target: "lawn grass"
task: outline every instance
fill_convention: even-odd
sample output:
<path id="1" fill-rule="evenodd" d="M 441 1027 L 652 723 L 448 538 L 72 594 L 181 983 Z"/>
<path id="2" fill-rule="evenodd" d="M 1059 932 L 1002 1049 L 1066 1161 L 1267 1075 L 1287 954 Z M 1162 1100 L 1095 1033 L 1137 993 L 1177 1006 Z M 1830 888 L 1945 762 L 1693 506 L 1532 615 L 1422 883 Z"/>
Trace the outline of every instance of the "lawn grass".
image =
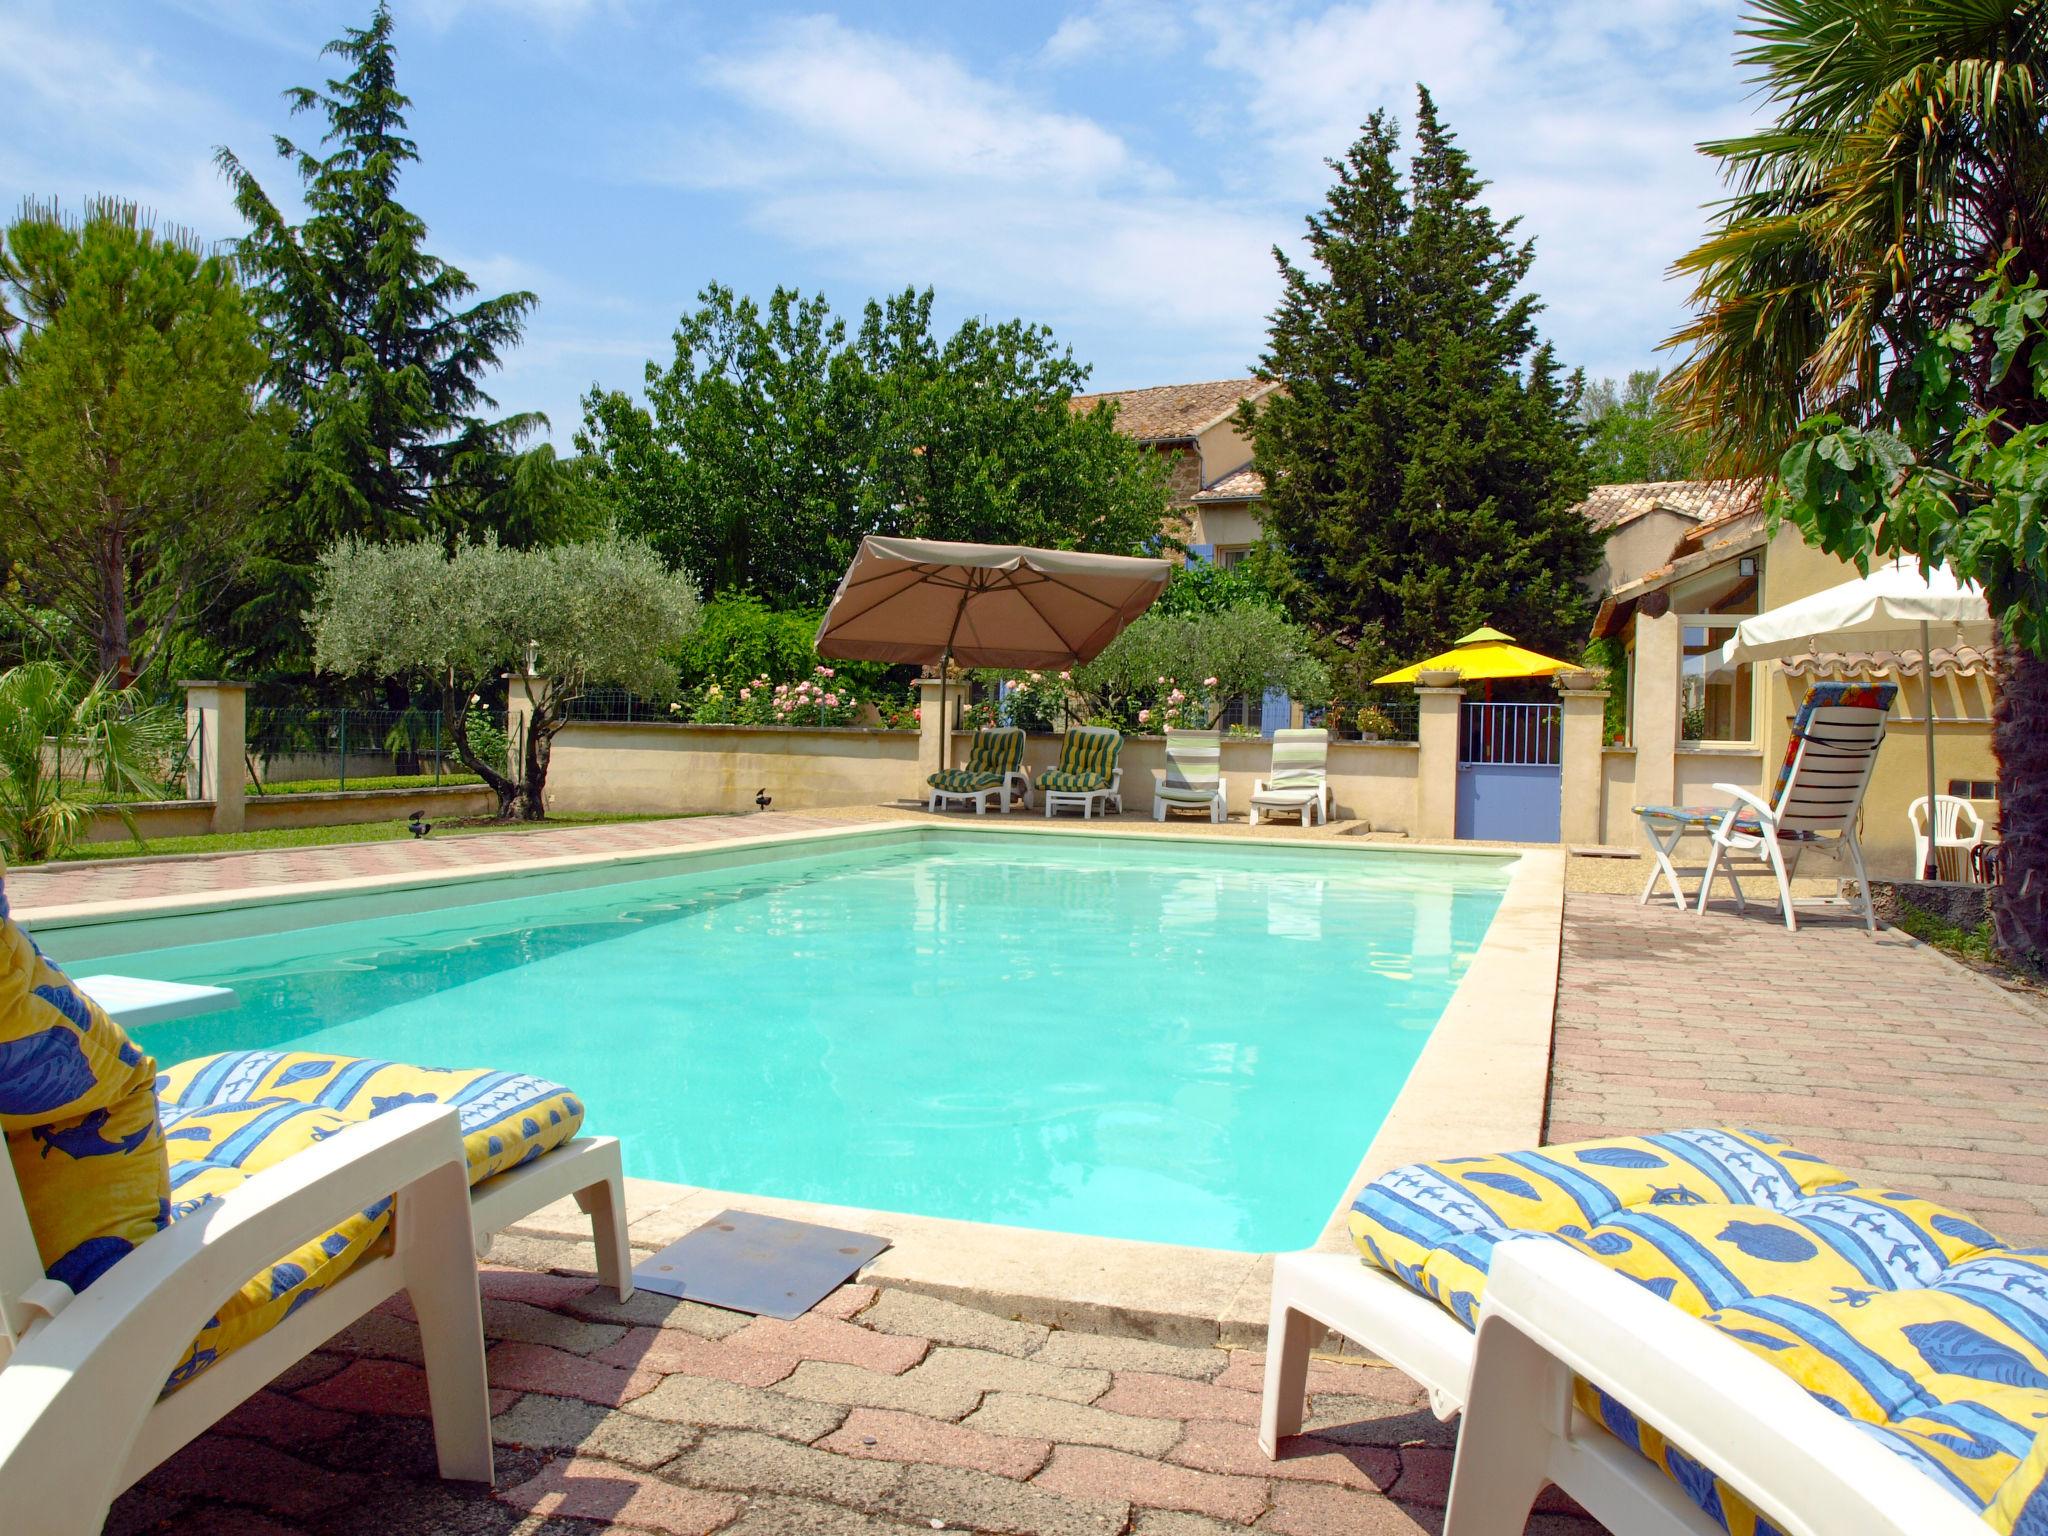
<path id="1" fill-rule="evenodd" d="M 478 776 L 465 770 L 443 772 L 437 782 L 433 774 L 364 776 L 352 776 L 345 783 L 337 778 L 295 780 L 264 783 L 260 790 L 252 783 L 246 790 L 248 798 L 271 798 L 287 795 L 337 792 L 342 791 L 434 788 L 437 783 L 441 786 L 477 785 L 482 782 Z"/>
<path id="2" fill-rule="evenodd" d="M 133 839 L 79 845 L 63 855 L 66 861 L 114 859 L 152 855 L 219 853 L 393 841 L 410 836 L 408 821 L 399 819 L 334 826 L 265 829 L 232 833 L 160 838 L 139 846 Z M 553 816 L 542 822 L 434 822 L 433 838 L 488 834 L 512 834 L 572 826 L 667 819 L 671 817 L 628 814 L 570 814 Z"/>

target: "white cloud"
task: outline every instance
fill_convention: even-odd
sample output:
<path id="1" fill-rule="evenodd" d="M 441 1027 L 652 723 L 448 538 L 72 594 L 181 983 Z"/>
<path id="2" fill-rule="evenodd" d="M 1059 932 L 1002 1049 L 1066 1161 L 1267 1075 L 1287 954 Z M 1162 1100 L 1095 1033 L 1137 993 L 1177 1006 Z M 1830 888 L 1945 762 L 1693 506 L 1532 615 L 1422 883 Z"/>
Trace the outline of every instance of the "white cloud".
<path id="1" fill-rule="evenodd" d="M 1097 0 L 1065 17 L 1042 48 L 1045 61 L 1058 65 L 1082 64 L 1129 56 L 1156 57 L 1176 51 L 1187 41 L 1187 26 L 1183 9 L 1167 0 Z"/>
<path id="2" fill-rule="evenodd" d="M 1128 179 L 1157 179 L 1115 135 L 1088 118 L 1038 107 L 1008 87 L 974 76 L 951 57 L 855 31 L 829 17 L 815 17 L 777 27 L 763 46 L 713 62 L 709 80 L 801 141 L 805 153 L 836 174 L 947 181 L 964 178 L 1001 184 L 1091 187 Z"/>
<path id="3" fill-rule="evenodd" d="M 1081 317 L 1207 330 L 1249 361 L 1277 286 L 1269 251 L 1273 226 L 1263 215 L 1212 205 L 1092 118 L 1048 107 L 1015 87 L 974 73 L 955 58 L 854 30 L 831 18 L 812 18 L 770 30 L 751 49 L 715 59 L 705 76 L 742 110 L 714 134 L 697 134 L 643 175 L 650 180 L 738 195 L 750 225 L 781 243 L 825 255 L 874 285 L 933 284 L 950 300 L 1064 324 Z"/>
<path id="4" fill-rule="evenodd" d="M 236 138 L 255 138 L 252 128 L 227 105 L 180 84 L 151 52 L 98 33 L 49 25 L 25 12 L 0 13 L 0 95 L 9 98 L 13 122 L 0 144 L 0 184 L 34 195 L 57 198 L 73 210 L 87 197 L 102 194 L 130 199 L 211 241 L 239 233 L 241 224 L 227 187 L 212 164 L 212 146 Z"/>

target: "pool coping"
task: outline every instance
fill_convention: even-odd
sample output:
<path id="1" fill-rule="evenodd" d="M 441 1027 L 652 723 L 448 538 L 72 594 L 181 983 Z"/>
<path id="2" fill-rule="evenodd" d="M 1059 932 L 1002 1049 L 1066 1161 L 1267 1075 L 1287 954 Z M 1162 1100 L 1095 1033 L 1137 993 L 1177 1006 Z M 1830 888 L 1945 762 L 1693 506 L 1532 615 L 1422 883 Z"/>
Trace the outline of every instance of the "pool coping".
<path id="1" fill-rule="evenodd" d="M 638 1249 L 659 1248 L 728 1208 L 868 1230 L 893 1244 L 863 1272 L 865 1279 L 1048 1325 L 1141 1336 L 1184 1345 L 1261 1346 L 1266 1330 L 1272 1254 L 1236 1252 L 830 1205 L 629 1177 L 626 1191 L 629 1234 Z M 1328 857 L 1445 856 L 1511 858 L 1509 882 L 1487 934 L 1313 1247 L 1324 1252 L 1349 1249 L 1344 1215 L 1358 1188 L 1391 1167 L 1420 1158 L 1508 1149 L 1539 1142 L 1546 1097 L 1563 914 L 1565 853 L 1560 849 L 1505 850 L 1445 844 L 1341 844 L 1125 827 L 1113 835 L 1185 845 L 1276 847 Z M 1106 830 L 1090 823 L 975 822 L 909 817 L 744 836 L 715 843 L 507 860 L 480 866 L 22 910 L 16 916 L 44 930 L 107 927 L 151 918 L 190 917 L 526 877 L 601 871 L 655 863 L 727 863 L 749 854 L 807 844 L 896 839 L 900 835 L 1090 836 Z M 588 1217 L 564 1200 L 513 1225 L 515 1235 L 588 1243 Z"/>

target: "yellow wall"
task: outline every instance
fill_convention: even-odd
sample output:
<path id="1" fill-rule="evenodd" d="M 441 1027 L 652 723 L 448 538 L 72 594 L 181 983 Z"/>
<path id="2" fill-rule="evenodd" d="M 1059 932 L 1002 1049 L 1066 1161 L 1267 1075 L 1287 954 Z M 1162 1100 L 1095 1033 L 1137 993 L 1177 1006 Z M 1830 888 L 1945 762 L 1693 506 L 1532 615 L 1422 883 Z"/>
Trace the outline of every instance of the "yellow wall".
<path id="1" fill-rule="evenodd" d="M 899 731 L 580 722 L 565 727 L 554 740 L 546 800 L 551 811 L 626 812 L 742 811 L 752 808 L 758 791 L 765 789 L 779 811 L 889 801 L 910 793 L 917 782 L 918 733 Z"/>
<path id="2" fill-rule="evenodd" d="M 1674 621 L 1637 617 L 1634 633 L 1637 649 L 1634 745 L 1641 749 L 1628 788 L 1636 800 L 1666 800 L 1688 804 L 1719 804 L 1728 798 L 1711 787 L 1720 781 L 1768 795 L 1789 742 L 1791 720 L 1814 679 L 1790 676 L 1776 663 L 1757 666 L 1756 746 L 1749 750 L 1673 747 L 1667 760 L 1660 749 L 1665 717 L 1676 711 L 1676 658 L 1665 659 L 1669 644 L 1661 629 Z M 1915 677 L 1901 680 L 1901 692 L 1862 809 L 1860 838 L 1871 874 L 1883 878 L 1905 877 L 1914 872 L 1908 806 L 1926 792 L 1923 683 Z M 1992 698 L 1989 678 L 1936 678 L 1936 792 L 1945 794 L 1950 778 L 1995 779 L 1989 720 Z M 1778 607 L 1852 580 L 1854 567 L 1810 546 L 1788 525 L 1765 546 L 1759 611 Z M 1640 831 L 1631 828 L 1619 781 L 1611 777 L 1601 817 L 1610 841 L 1641 845 Z M 1917 635 L 1848 644 L 1844 650 L 1895 644 L 1917 650 Z M 1992 803 L 1972 802 L 1987 824 L 1996 824 Z M 1654 632 L 1654 666 L 1641 643 Z M 1661 792 L 1667 773 L 1671 793 Z"/>
<path id="3" fill-rule="evenodd" d="M 1189 510 L 1194 514 L 1195 535 L 1190 542 L 1228 548 L 1248 547 L 1259 540 L 1262 530 L 1258 517 L 1249 505 L 1235 503 L 1197 504 Z"/>

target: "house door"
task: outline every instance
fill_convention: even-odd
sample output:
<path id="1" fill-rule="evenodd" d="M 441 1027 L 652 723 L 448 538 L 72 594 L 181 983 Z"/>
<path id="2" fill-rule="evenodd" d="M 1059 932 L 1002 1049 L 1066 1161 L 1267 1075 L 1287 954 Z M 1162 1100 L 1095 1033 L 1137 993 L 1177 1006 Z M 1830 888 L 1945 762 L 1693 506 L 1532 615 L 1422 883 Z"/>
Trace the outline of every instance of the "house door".
<path id="1" fill-rule="evenodd" d="M 1460 839 L 1556 843 L 1561 835 L 1561 749 L 1560 709 L 1557 704 L 1466 702 L 1461 711 L 1455 835 Z"/>

